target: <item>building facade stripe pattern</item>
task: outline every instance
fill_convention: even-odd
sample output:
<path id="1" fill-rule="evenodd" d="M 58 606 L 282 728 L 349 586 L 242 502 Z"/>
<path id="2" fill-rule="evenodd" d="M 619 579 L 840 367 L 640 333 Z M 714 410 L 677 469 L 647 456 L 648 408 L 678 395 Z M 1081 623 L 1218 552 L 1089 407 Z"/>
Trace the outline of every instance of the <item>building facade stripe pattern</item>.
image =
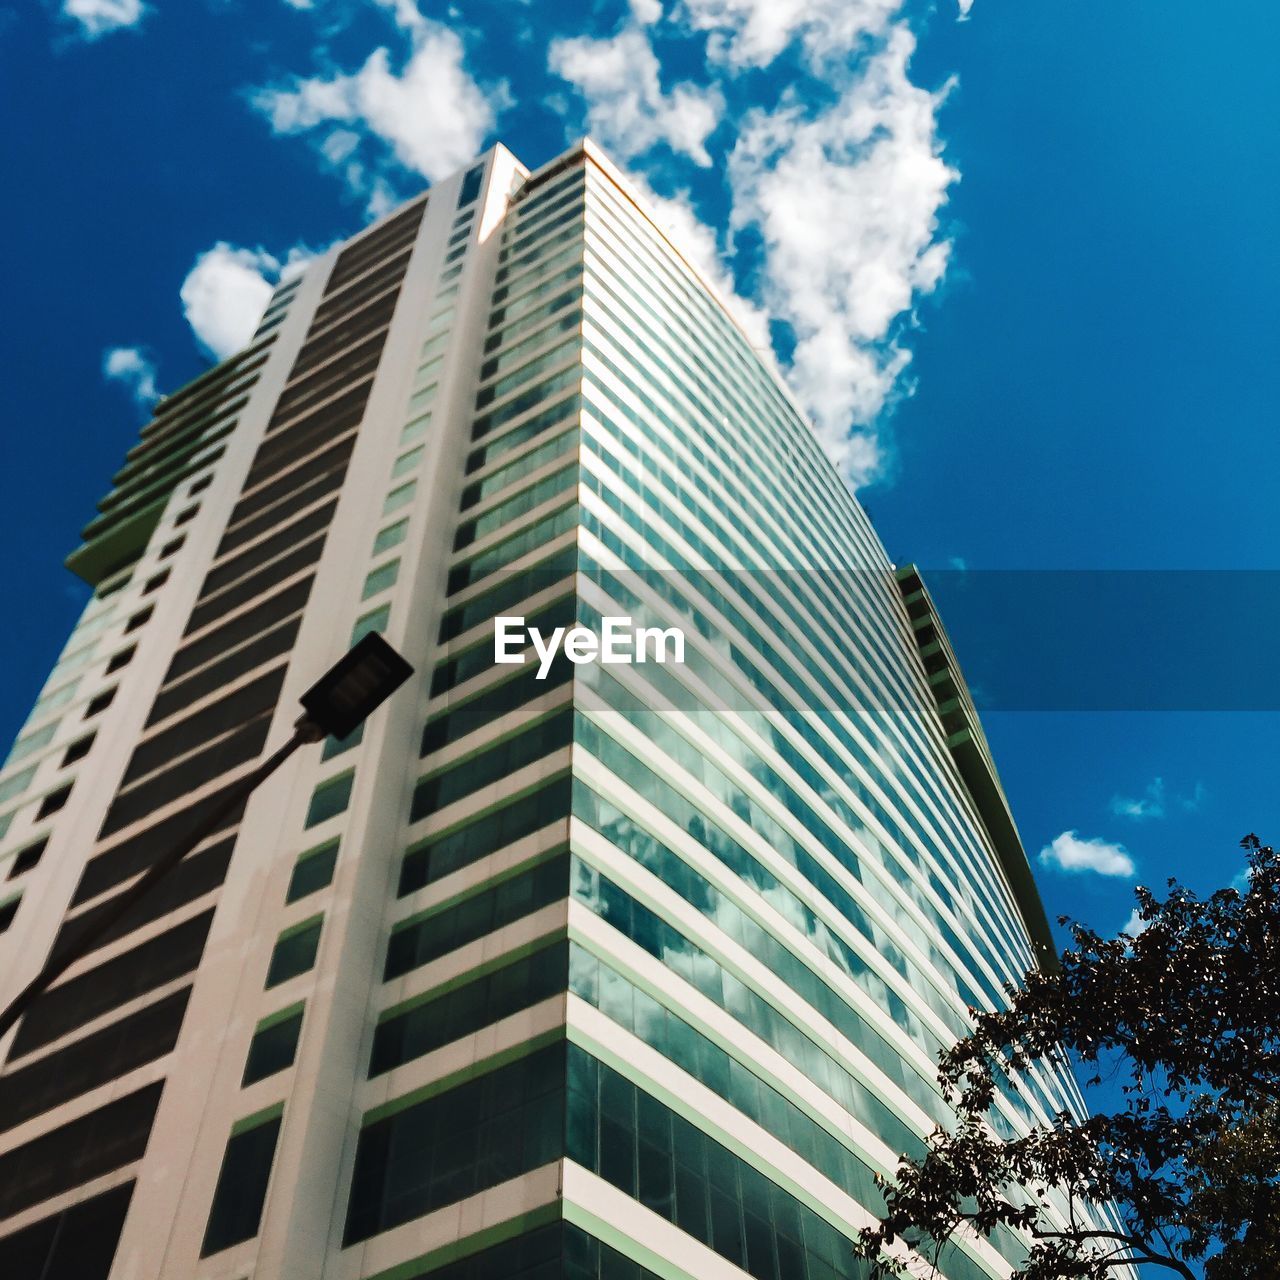
<path id="1" fill-rule="evenodd" d="M 48 953 L 64 948 L 288 730 L 298 694 L 357 637 L 379 629 L 416 665 L 417 680 L 352 737 L 297 756 L 42 997 L 8 1040 L 0 1080 L 0 1273 L 15 1280 L 277 1276 L 378 1280 L 588 1277 L 815 1280 L 862 1276 L 848 1242 L 879 1204 L 875 1181 L 948 1117 L 935 1081 L 936 1056 L 1048 950 L 1047 926 L 962 678 L 918 573 L 898 572 L 774 373 L 603 154 L 585 142 L 532 174 L 500 147 L 280 285 L 247 349 L 162 402 L 67 564 L 94 592 L 0 776 L 0 970 L 16 990 Z M 496 617 L 549 632 L 616 619 L 685 636 L 683 661 L 617 665 L 494 661 Z M 1081 1102 L 1069 1075 L 1039 1070 L 998 1099 L 992 1122 L 1009 1134 Z M 1007 1275 L 1024 1245 L 1007 1234 L 952 1243 L 940 1261 L 950 1280 Z"/>

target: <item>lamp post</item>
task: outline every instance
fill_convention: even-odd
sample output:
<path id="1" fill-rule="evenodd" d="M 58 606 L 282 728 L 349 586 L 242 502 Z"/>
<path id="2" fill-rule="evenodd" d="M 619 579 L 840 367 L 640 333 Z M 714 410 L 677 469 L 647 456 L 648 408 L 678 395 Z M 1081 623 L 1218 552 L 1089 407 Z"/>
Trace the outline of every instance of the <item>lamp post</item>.
<path id="1" fill-rule="evenodd" d="M 272 774 L 301 746 L 328 737 L 345 738 L 414 673 L 412 667 L 376 632 L 366 634 L 300 698 L 304 713 L 296 721 L 291 738 L 224 793 L 219 802 L 199 819 L 185 838 L 161 857 L 116 901 L 115 907 L 77 934 L 61 953 L 49 959 L 32 980 L 0 1014 L 0 1040 L 45 990 L 114 926 L 212 832 L 217 831 L 222 820 Z"/>

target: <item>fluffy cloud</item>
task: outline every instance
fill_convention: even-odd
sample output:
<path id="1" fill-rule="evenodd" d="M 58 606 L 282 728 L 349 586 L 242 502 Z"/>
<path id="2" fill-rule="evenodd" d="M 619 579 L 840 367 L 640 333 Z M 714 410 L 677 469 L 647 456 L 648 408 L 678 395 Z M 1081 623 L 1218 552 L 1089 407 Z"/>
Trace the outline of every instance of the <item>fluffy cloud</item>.
<path id="1" fill-rule="evenodd" d="M 433 180 L 446 176 L 476 157 L 495 121 L 495 103 L 505 102 L 505 85 L 489 99 L 465 69 L 462 40 L 451 29 L 423 17 L 411 0 L 383 4 L 410 38 L 410 53 L 398 70 L 387 47 L 375 48 L 357 72 L 294 78 L 288 85 L 259 90 L 252 99 L 277 134 L 314 134 L 328 163 L 342 174 L 351 188 L 364 195 L 374 194 L 386 181 L 376 171 L 386 156 L 380 157 L 374 171 L 351 158 L 358 145 L 368 138 L 383 146 L 400 166 Z"/>
<path id="2" fill-rule="evenodd" d="M 861 42 L 883 35 L 902 6 L 902 0 L 684 0 L 683 12 L 690 27 L 708 33 L 708 56 L 734 69 L 767 65 L 798 40 L 813 67 L 838 66 Z"/>
<path id="3" fill-rule="evenodd" d="M 64 0 L 61 12 L 67 18 L 78 24 L 80 35 L 89 40 L 93 40 L 111 32 L 136 26 L 141 22 L 146 10 L 141 0 Z"/>
<path id="4" fill-rule="evenodd" d="M 214 247 L 200 254 L 181 286 L 180 294 L 185 316 L 199 344 L 219 361 L 241 349 L 250 339 L 266 307 L 277 281 L 302 269 L 311 254 L 301 247 L 295 247 L 282 259 L 260 248 L 254 249 L 233 246 L 226 242 L 218 242 Z"/>
<path id="5" fill-rule="evenodd" d="M 157 386 L 155 365 L 139 347 L 112 347 L 103 352 L 102 371 L 105 378 L 122 384 L 129 392 L 137 404 L 143 407 L 150 407 L 159 397 Z"/>
<path id="6" fill-rule="evenodd" d="M 668 236 L 704 280 L 714 288 L 753 346 L 764 357 L 772 362 L 772 352 L 767 315 L 761 307 L 737 294 L 734 280 L 721 257 L 714 232 L 699 219 L 686 194 L 663 198 L 642 180 L 632 176 L 631 182 L 654 221 Z"/>
<path id="7" fill-rule="evenodd" d="M 957 174 L 941 157 L 935 117 L 946 90 L 933 94 L 910 83 L 907 68 L 916 43 L 908 28 L 898 24 L 833 105 L 812 115 L 796 102 L 748 114 L 730 158 L 734 226 L 758 231 L 764 246 L 763 301 L 774 316 L 791 324 L 796 337 L 791 382 L 810 410 L 826 446 L 856 484 L 872 479 L 881 460 L 881 445 L 873 427 L 911 358 L 892 332 L 918 296 L 935 290 L 945 271 L 952 246 L 939 235 L 938 213 Z"/>
<path id="8" fill-rule="evenodd" d="M 1113 877 L 1132 877 L 1135 873 L 1135 866 L 1130 855 L 1122 845 L 1095 838 L 1087 839 L 1081 838 L 1076 830 L 1063 832 L 1039 852 L 1039 860 L 1044 865 L 1068 872 L 1090 872 Z"/>
<path id="9" fill-rule="evenodd" d="M 553 40 L 549 50 L 549 69 L 575 86 L 587 101 L 587 129 L 621 157 L 637 157 L 661 142 L 705 168 L 712 162 L 705 145 L 725 108 L 721 92 L 682 82 L 665 93 L 661 86 L 659 61 L 646 34 L 633 26 L 606 40 L 582 37 Z"/>

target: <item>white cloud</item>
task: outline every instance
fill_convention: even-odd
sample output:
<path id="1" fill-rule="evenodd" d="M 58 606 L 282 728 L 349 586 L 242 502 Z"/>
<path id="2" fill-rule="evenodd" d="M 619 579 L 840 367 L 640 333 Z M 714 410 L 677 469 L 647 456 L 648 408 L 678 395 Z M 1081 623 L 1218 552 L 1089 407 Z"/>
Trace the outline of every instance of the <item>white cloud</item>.
<path id="1" fill-rule="evenodd" d="M 1170 794 L 1162 778 L 1157 776 L 1147 787 L 1142 796 L 1134 798 L 1115 796 L 1110 803 L 1111 813 L 1135 820 L 1157 819 L 1166 817 L 1172 807 L 1187 812 L 1197 812 L 1201 807 L 1205 797 L 1204 783 L 1198 781 L 1190 794 L 1178 795 Z"/>
<path id="2" fill-rule="evenodd" d="M 1095 838 L 1083 839 L 1076 830 L 1063 832 L 1041 850 L 1039 857 L 1040 863 L 1068 872 L 1094 872 L 1103 876 L 1132 877 L 1135 873 L 1135 866 L 1130 855 L 1122 845 Z"/>
<path id="3" fill-rule="evenodd" d="M 201 253 L 181 285 L 180 294 L 185 316 L 199 344 L 219 361 L 241 349 L 250 339 L 266 307 L 277 281 L 298 273 L 313 254 L 297 245 L 282 259 L 260 248 L 254 249 L 233 246 L 226 242 L 218 242 L 214 247 Z"/>
<path id="4" fill-rule="evenodd" d="M 1119 932 L 1124 935 L 1135 937 L 1147 928 L 1147 923 L 1141 919 L 1138 908 L 1134 908 L 1128 920 Z"/>
<path id="5" fill-rule="evenodd" d="M 1162 778 L 1156 777 L 1147 787 L 1141 797 L 1129 798 L 1114 796 L 1109 807 L 1115 815 L 1138 820 L 1161 818 L 1166 814 L 1166 803 L 1165 786 Z"/>
<path id="6" fill-rule="evenodd" d="M 628 27 L 612 38 L 575 37 L 553 40 L 549 50 L 548 65 L 550 70 L 575 86 L 587 101 L 587 129 L 622 158 L 637 157 L 662 142 L 702 167 L 709 167 L 712 160 L 706 148 L 707 137 L 715 130 L 725 106 L 720 90 L 681 82 L 665 93 L 661 85 L 660 64 L 647 35 L 637 27 Z"/>
<path id="7" fill-rule="evenodd" d="M 104 351 L 102 363 L 103 376 L 108 380 L 120 382 L 129 392 L 137 404 L 144 407 L 152 406 L 159 396 L 156 379 L 156 368 L 154 363 L 139 347 L 112 347 Z"/>
<path id="8" fill-rule="evenodd" d="M 708 56 L 734 69 L 766 66 L 798 39 L 812 67 L 838 67 L 861 43 L 884 35 L 903 0 L 683 0 L 682 15 L 693 29 L 709 33 Z"/>
<path id="9" fill-rule="evenodd" d="M 958 0 L 958 7 L 960 20 L 967 18 L 972 8 L 973 0 Z"/>
<path id="10" fill-rule="evenodd" d="M 687 195 L 683 192 L 673 197 L 662 197 L 635 175 L 630 175 L 630 181 L 656 225 L 668 235 L 675 246 L 708 284 L 713 287 L 743 330 L 752 346 L 766 359 L 773 360 L 767 313 L 754 303 L 740 296 L 719 252 L 714 232 L 698 218 Z"/>
<path id="11" fill-rule="evenodd" d="M 147 10 L 141 0 L 64 0 L 61 13 L 79 25 L 79 34 L 90 41 L 114 31 L 138 26 Z"/>
<path id="12" fill-rule="evenodd" d="M 796 338 L 790 381 L 812 414 L 824 444 L 856 485 L 874 478 L 883 458 L 874 423 L 895 390 L 911 357 L 892 332 L 918 296 L 935 290 L 945 271 L 952 245 L 939 235 L 938 214 L 958 173 L 942 160 L 935 115 L 948 89 L 933 94 L 910 83 L 907 72 L 916 41 L 906 26 L 896 25 L 833 105 L 812 115 L 794 101 L 748 113 L 729 161 L 734 227 L 756 229 L 763 240 L 762 298 L 772 314 L 792 325 Z"/>
<path id="13" fill-rule="evenodd" d="M 357 72 L 294 78 L 287 86 L 258 90 L 252 99 L 277 134 L 301 134 L 323 130 L 320 151 L 358 193 L 369 195 L 379 183 L 366 165 L 349 163 L 356 144 L 368 138 L 384 144 L 398 164 L 433 181 L 448 175 L 477 156 L 495 122 L 496 109 L 507 102 L 505 85 L 486 94 L 463 67 L 465 53 L 461 39 L 450 29 L 424 17 L 410 0 L 389 0 L 381 5 L 390 11 L 398 27 L 410 36 L 411 51 L 398 70 L 386 47 L 375 48 Z"/>
<path id="14" fill-rule="evenodd" d="M 662 0 L 630 0 L 630 8 L 632 16 L 636 22 L 642 25 L 651 25 L 660 21 L 663 16 L 663 9 Z"/>

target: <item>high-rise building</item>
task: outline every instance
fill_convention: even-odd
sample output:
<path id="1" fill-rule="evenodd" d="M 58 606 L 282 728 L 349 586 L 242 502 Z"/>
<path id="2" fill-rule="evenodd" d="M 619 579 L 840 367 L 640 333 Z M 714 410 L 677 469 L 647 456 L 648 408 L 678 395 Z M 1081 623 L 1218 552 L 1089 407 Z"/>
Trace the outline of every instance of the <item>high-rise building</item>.
<path id="1" fill-rule="evenodd" d="M 612 1278 L 822 1280 L 860 1275 L 847 1241 L 877 1201 L 874 1181 L 946 1116 L 934 1079 L 936 1055 L 1050 947 L 1045 920 L 972 705 L 923 583 L 894 566 L 792 401 L 721 303 L 598 150 L 585 143 L 532 174 L 500 147 L 281 284 L 248 347 L 160 403 L 67 564 L 95 590 L 0 774 L 0 992 L 7 1001 L 51 953 L 63 949 L 291 729 L 298 695 L 360 634 L 380 629 L 418 673 L 357 735 L 297 754 L 35 1004 L 0 1049 L 0 1276 L 4 1280 Z M 634 643 L 648 662 L 541 661 L 528 640 L 575 624 Z M 1037 1073 L 993 1117 L 1008 1130 L 1077 1102 L 1070 1080 Z M 1002 1274 L 1019 1246 L 1002 1237 L 952 1246 L 943 1269 L 952 1280 Z M 498 619 L 512 649 L 528 662 L 495 662 Z"/>

